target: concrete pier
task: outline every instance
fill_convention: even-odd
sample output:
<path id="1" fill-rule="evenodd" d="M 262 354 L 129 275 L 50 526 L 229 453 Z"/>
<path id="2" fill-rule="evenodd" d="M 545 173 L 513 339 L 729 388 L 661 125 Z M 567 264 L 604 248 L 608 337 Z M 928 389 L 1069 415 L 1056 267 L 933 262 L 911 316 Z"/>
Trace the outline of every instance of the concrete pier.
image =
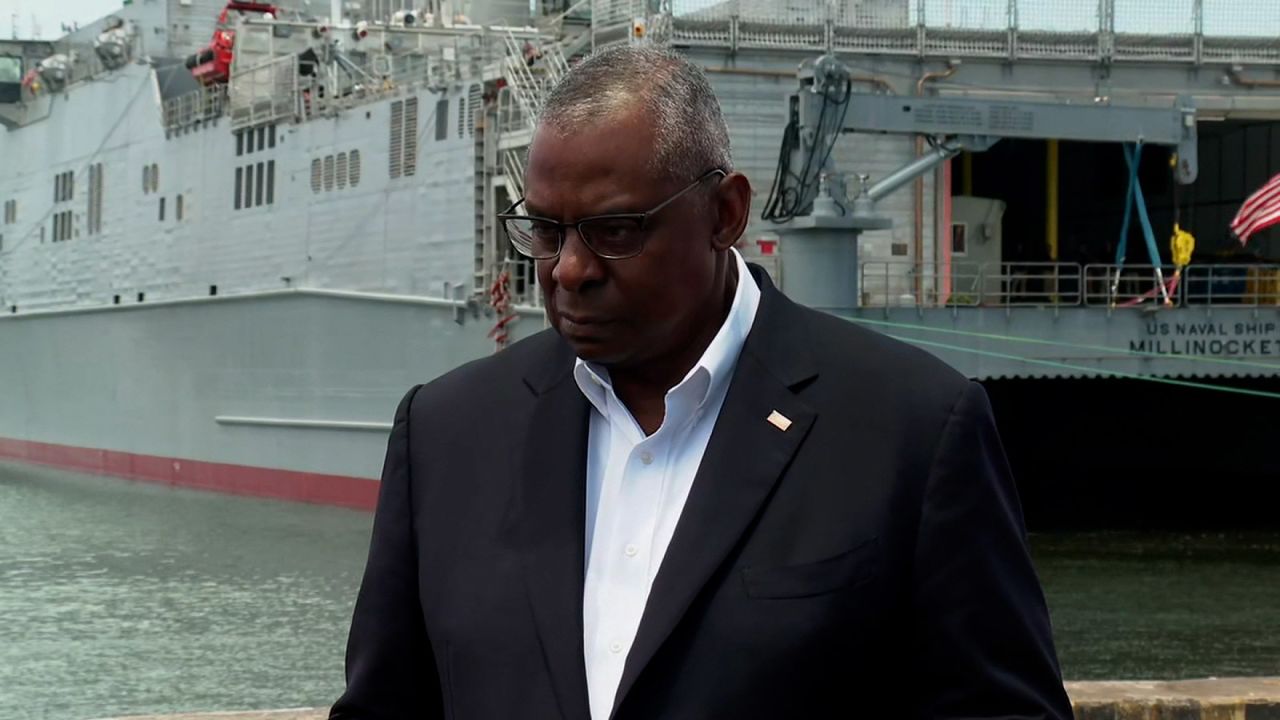
<path id="1" fill-rule="evenodd" d="M 1066 687 L 1072 699 L 1076 720 L 1280 720 L 1280 677 L 1264 678 L 1216 678 L 1180 681 L 1129 681 L 1069 682 Z M 298 708 L 281 710 L 136 716 L 102 720 L 323 720 L 328 716 L 325 708 Z"/>

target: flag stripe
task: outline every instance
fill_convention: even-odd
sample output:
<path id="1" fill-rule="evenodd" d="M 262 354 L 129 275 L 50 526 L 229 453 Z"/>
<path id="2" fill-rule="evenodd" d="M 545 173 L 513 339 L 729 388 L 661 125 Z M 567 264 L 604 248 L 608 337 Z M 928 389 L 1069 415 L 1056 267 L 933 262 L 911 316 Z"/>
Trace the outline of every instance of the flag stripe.
<path id="1" fill-rule="evenodd" d="M 1252 211 L 1259 205 L 1266 201 L 1278 191 L 1280 191 L 1280 175 L 1277 175 L 1249 197 L 1241 207 L 1241 213 L 1247 213 Z"/>
<path id="2" fill-rule="evenodd" d="M 1247 198 L 1230 224 L 1231 231 L 1236 234 L 1242 244 L 1247 243 L 1250 237 L 1257 232 L 1280 222 L 1280 175 L 1278 174 Z"/>
<path id="3" fill-rule="evenodd" d="M 1264 188 L 1250 197 L 1240 209 L 1232 223 L 1234 225 L 1242 225 L 1246 223 L 1248 218 L 1260 208 L 1265 206 L 1274 201 L 1280 191 L 1280 185 L 1273 188 L 1264 186 Z"/>
<path id="4" fill-rule="evenodd" d="M 1243 231 L 1242 238 L 1246 240 L 1255 233 L 1274 225 L 1280 221 L 1280 207 L 1276 207 L 1267 213 L 1261 214 Z"/>

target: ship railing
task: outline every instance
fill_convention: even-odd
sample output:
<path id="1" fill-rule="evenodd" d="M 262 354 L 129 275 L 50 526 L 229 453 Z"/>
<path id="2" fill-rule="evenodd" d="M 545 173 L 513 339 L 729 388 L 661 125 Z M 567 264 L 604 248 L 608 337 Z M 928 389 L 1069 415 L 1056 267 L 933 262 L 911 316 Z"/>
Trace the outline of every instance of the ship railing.
<path id="1" fill-rule="evenodd" d="M 980 285 L 981 290 L 980 304 L 1004 307 L 1074 306 L 1082 303 L 1082 267 L 1076 263 L 1050 262 L 993 262 L 982 265 Z"/>
<path id="2" fill-rule="evenodd" d="M 928 262 L 920 264 L 908 260 L 890 261 L 866 261 L 861 264 L 860 283 L 861 305 L 867 307 L 1078 307 L 1083 301 L 1083 272 L 1080 264 L 1059 262 L 980 262 L 953 260 L 949 262 Z"/>
<path id="3" fill-rule="evenodd" d="M 529 129 L 532 125 L 532 119 L 524 110 L 521 104 L 517 100 L 514 92 L 509 85 L 500 89 L 498 93 L 498 128 L 500 133 L 512 133 Z"/>
<path id="4" fill-rule="evenodd" d="M 670 39 L 680 45 L 757 49 L 865 52 L 914 56 L 1072 60 L 1098 62 L 1122 61 L 1200 64 L 1204 62 L 1280 64 L 1280 4 L 1272 0 L 986 0 L 890 0 L 872 3 L 832 2 L 828 0 L 790 0 L 784 3 L 690 0 L 670 0 Z M 605 9 L 628 4 L 622 1 L 597 0 Z M 606 12 L 599 22 L 615 22 L 615 13 Z"/>
<path id="5" fill-rule="evenodd" d="M 1109 264 L 1089 264 L 1084 267 L 1085 306 L 1120 308 L 1162 305 L 1178 306 L 1182 304 L 1181 288 L 1172 282 L 1178 269 L 1172 265 L 1130 264 L 1121 265 Z"/>
<path id="6" fill-rule="evenodd" d="M 227 86 L 223 84 L 212 84 L 165 100 L 163 106 L 163 116 L 164 128 L 168 131 L 184 129 L 223 116 L 227 102 Z"/>
<path id="7" fill-rule="evenodd" d="M 861 306 L 882 307 L 976 306 L 981 303 L 982 289 L 982 273 L 980 263 L 962 262 L 942 263 L 928 262 L 917 264 L 910 260 L 868 261 L 862 263 L 859 286 Z M 784 254 L 782 262 L 786 262 Z"/>
<path id="8" fill-rule="evenodd" d="M 1280 264 L 1204 264 L 1188 266 L 1184 271 L 1180 289 L 1184 304 L 1190 306 L 1224 306 L 1241 307 L 1280 306 Z"/>

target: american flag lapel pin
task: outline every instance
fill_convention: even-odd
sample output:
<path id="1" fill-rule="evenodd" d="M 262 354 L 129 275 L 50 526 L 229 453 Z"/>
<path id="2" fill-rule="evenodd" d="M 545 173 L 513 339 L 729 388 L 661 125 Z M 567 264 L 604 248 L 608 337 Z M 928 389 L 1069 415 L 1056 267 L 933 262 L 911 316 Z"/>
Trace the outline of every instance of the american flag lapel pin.
<path id="1" fill-rule="evenodd" d="M 776 410 L 773 410 L 766 420 L 780 430 L 785 432 L 792 424 L 791 420 Z"/>

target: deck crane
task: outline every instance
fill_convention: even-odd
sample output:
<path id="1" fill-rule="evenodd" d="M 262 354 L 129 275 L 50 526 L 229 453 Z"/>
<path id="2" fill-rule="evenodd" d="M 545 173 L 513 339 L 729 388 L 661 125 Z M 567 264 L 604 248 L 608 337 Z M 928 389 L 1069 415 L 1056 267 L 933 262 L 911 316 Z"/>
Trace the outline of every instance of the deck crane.
<path id="1" fill-rule="evenodd" d="M 774 184 L 762 217 L 775 221 L 786 250 L 781 274 L 786 291 L 799 302 L 822 309 L 847 312 L 859 304 L 857 237 L 863 231 L 891 227 L 892 220 L 876 212 L 879 200 L 964 151 L 982 152 L 1005 138 L 1045 139 L 1161 145 L 1174 148 L 1176 163 L 1172 173 L 1179 184 L 1191 184 L 1198 171 L 1196 114 L 1190 98 L 1179 97 L 1172 106 L 1120 106 L 1101 99 L 1088 103 L 1022 101 L 1015 99 L 988 99 L 969 96 L 926 97 L 855 91 L 853 71 L 833 56 L 827 55 L 802 64 L 798 72 L 799 90 L 789 97 L 789 116 Z M 929 140 L 930 149 L 922 156 L 874 182 L 866 175 L 856 175 L 856 186 L 836 168 L 831 153 L 840 134 L 855 132 L 921 134 Z"/>

